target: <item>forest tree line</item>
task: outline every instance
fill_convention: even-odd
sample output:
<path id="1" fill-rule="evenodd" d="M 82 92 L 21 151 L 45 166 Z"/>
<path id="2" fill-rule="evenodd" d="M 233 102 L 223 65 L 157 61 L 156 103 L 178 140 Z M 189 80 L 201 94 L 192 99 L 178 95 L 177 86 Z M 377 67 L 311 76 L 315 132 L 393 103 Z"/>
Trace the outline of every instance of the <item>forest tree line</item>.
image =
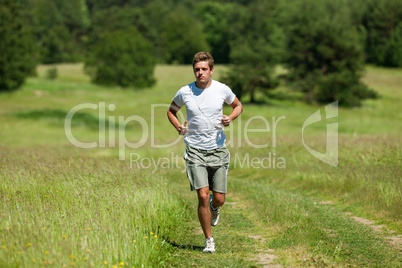
<path id="1" fill-rule="evenodd" d="M 25 63 L 26 69 L 39 63 L 46 64 L 69 62 L 85 62 L 87 71 L 96 83 L 107 84 L 111 81 L 105 80 L 107 71 L 98 74 L 98 65 L 108 65 L 113 60 L 129 63 L 131 53 L 142 55 L 132 67 L 145 62 L 143 71 L 135 80 L 134 86 L 145 87 L 153 84 L 152 69 L 156 63 L 177 64 L 189 64 L 197 51 L 210 51 L 217 63 L 233 66 L 226 78 L 237 90 L 239 95 L 248 94 L 253 102 L 255 91 L 268 91 L 280 83 L 272 71 L 279 63 L 289 71 L 286 78 L 294 88 L 304 92 L 307 99 L 325 102 L 343 98 L 345 106 L 358 104 L 360 99 L 376 95 L 359 82 L 365 64 L 402 68 L 402 2 L 398 0 L 224 0 L 217 1 L 205 0 L 68 0 L 0 0 L 1 25 L 0 32 L 2 39 L 0 47 L 8 52 L 12 44 L 17 42 L 16 51 L 0 57 L 0 65 L 7 65 L 10 60 L 19 60 Z M 134 83 L 124 78 L 116 83 L 126 87 Z M 28 56 L 19 55 L 18 49 L 28 51 Z M 13 35 L 12 41 L 3 41 Z M 0 87 L 4 88 L 8 86 L 1 82 Z M 122 67 L 121 72 L 131 69 Z"/>

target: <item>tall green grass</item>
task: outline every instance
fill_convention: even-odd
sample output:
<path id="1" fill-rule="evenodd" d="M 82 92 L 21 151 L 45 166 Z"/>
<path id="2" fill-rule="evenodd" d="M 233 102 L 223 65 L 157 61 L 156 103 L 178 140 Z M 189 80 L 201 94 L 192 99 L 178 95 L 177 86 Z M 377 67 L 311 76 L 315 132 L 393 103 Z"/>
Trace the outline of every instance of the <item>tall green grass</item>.
<path id="1" fill-rule="evenodd" d="M 81 267 L 92 266 L 104 266 L 111 267 L 115 265 L 136 267 L 161 265 L 166 258 L 164 236 L 168 236 L 177 226 L 177 222 L 184 218 L 184 212 L 176 200 L 168 196 L 164 187 L 167 179 L 159 174 L 155 176 L 151 173 L 128 169 L 120 160 L 100 157 L 95 159 L 88 155 L 65 154 L 62 149 L 49 147 L 12 150 L 3 146 L 0 153 L 2 159 L 0 197 L 2 202 L 0 228 L 1 243 L 0 262 L 2 267 L 41 267 L 47 264 L 54 264 L 60 267 L 74 265 Z"/>
<path id="2" fill-rule="evenodd" d="M 270 228 L 259 232 L 266 238 L 266 247 L 274 249 L 281 263 L 288 267 L 348 267 L 352 266 L 363 267 L 398 267 L 401 259 L 397 251 L 389 244 L 385 243 L 381 236 L 374 234 L 369 227 L 355 222 L 345 214 L 330 205 L 322 204 L 317 200 L 267 184 L 264 178 L 258 178 L 245 183 L 237 178 L 229 185 L 234 189 L 241 189 L 242 198 L 253 205 L 253 211 L 256 215 L 254 222 L 262 222 Z"/>
<path id="3" fill-rule="evenodd" d="M 184 267 L 193 265 L 242 267 L 256 264 L 251 256 L 258 246 L 277 249 L 279 263 L 292 266 L 325 265 L 348 266 L 380 266 L 384 263 L 393 264 L 395 253 L 382 239 L 363 227 L 352 223 L 341 212 L 349 211 L 387 225 L 398 234 L 402 233 L 401 221 L 402 209 L 401 196 L 402 160 L 400 112 L 402 73 L 400 69 L 384 69 L 369 66 L 364 81 L 381 95 L 381 99 L 364 101 L 362 107 L 351 109 L 340 108 L 338 117 L 327 122 L 319 122 L 306 129 L 305 142 L 315 150 L 325 151 L 326 124 L 337 122 L 339 126 L 339 163 L 337 167 L 330 166 L 309 155 L 302 143 L 301 130 L 304 121 L 315 111 L 325 109 L 322 105 L 309 106 L 301 102 L 284 85 L 265 99 L 267 105 L 251 105 L 244 101 L 244 114 L 226 131 L 232 157 L 230 170 L 228 200 L 251 205 L 257 215 L 252 215 L 243 207 L 228 206 L 222 210 L 222 224 L 215 229 L 217 245 L 221 252 L 212 257 L 202 255 L 203 239 L 196 216 L 196 195 L 190 192 L 181 158 L 185 147 L 182 140 L 167 148 L 153 148 L 151 144 L 168 144 L 178 137 L 166 117 L 166 106 L 179 88 L 193 80 L 191 66 L 157 66 L 155 72 L 158 82 L 154 88 L 141 90 L 100 87 L 89 83 L 89 79 L 82 71 L 82 65 L 63 65 L 38 66 L 38 77 L 29 78 L 21 90 L 0 95 L 0 199 L 3 205 L 0 210 L 0 265 L 7 267 L 25 267 L 50 265 L 103 266 L 119 266 L 152 267 L 165 266 Z M 134 142 L 147 135 L 147 142 L 139 148 L 124 148 L 126 160 L 119 160 L 119 146 L 88 149 L 75 148 L 65 137 L 64 118 L 71 108 L 82 103 L 100 104 L 115 104 L 116 110 L 100 114 L 98 110 L 82 109 L 74 118 L 72 128 L 76 138 L 86 142 L 99 141 L 98 120 L 105 119 L 106 125 L 114 124 L 117 144 L 119 131 L 123 131 L 129 141 Z M 286 167 L 254 167 L 248 164 L 241 167 L 235 160 L 247 157 L 258 160 L 268 156 L 272 153 L 286 160 Z M 245 127 L 259 129 L 265 128 L 264 122 L 257 120 L 249 121 L 256 115 L 266 118 L 272 127 L 272 118 L 287 117 L 278 123 L 276 131 L 276 148 L 273 147 L 273 129 L 269 132 L 248 132 L 246 140 Z M 177 165 L 141 167 L 130 162 L 130 152 L 151 160 L 177 160 Z M 137 114 L 149 123 L 148 130 L 133 121 L 123 130 L 117 125 L 119 115 L 125 118 Z M 259 232 L 269 240 L 260 245 L 247 236 Z M 58 68 L 58 77 L 52 81 L 45 78 L 48 68 Z M 331 200 L 335 205 L 331 207 L 316 204 L 318 200 Z M 246 141 L 256 144 L 268 144 L 268 148 L 255 148 Z M 215 79 L 224 70 L 224 66 L 216 66 Z M 230 107 L 225 107 L 225 113 L 230 113 Z M 361 251 L 365 247 L 371 247 L 365 252 Z"/>

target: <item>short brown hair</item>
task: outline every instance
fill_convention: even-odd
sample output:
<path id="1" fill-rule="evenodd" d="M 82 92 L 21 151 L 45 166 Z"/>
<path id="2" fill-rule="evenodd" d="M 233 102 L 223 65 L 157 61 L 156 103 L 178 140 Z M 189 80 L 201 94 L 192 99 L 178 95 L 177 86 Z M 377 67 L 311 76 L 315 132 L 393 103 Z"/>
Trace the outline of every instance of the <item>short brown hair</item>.
<path id="1" fill-rule="evenodd" d="M 195 54 L 193 59 L 193 63 L 192 64 L 194 69 L 195 64 L 203 61 L 208 62 L 210 69 L 213 69 L 214 65 L 214 60 L 212 56 L 209 52 L 199 52 Z"/>

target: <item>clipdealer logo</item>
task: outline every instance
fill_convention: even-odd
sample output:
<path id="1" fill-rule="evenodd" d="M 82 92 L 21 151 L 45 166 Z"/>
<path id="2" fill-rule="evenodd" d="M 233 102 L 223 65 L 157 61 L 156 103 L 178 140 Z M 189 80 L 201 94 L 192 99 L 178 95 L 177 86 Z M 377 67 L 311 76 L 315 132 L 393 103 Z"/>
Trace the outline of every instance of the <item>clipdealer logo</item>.
<path id="1" fill-rule="evenodd" d="M 79 148 L 119 148 L 119 160 L 126 160 L 126 148 L 136 149 L 144 146 L 150 138 L 150 148 L 166 148 L 174 146 L 181 140 L 181 136 L 169 141 L 159 144 L 156 135 L 158 131 L 156 124 L 157 107 L 165 109 L 170 106 L 163 104 L 151 104 L 151 118 L 150 122 L 138 115 L 132 115 L 127 117 L 121 116 L 107 116 L 107 112 L 112 112 L 116 110 L 116 106 L 113 104 L 106 105 L 105 101 L 97 104 L 93 103 L 84 103 L 74 106 L 67 114 L 64 127 L 66 136 L 70 143 Z M 248 153 L 245 155 L 238 153 L 235 154 L 235 166 L 250 168 L 277 168 L 281 169 L 286 168 L 286 158 L 276 154 L 277 140 L 277 131 L 279 122 L 287 119 L 284 115 L 277 117 L 273 115 L 271 123 L 264 117 L 259 115 L 255 115 L 242 124 L 240 116 L 237 120 L 236 127 L 232 125 L 223 131 L 230 133 L 229 138 L 226 142 L 227 147 L 236 147 L 241 148 L 244 141 L 250 148 L 265 149 L 271 148 L 272 152 L 266 150 L 264 156 L 254 156 Z M 321 109 L 310 115 L 304 122 L 302 128 L 302 143 L 306 150 L 312 155 L 321 161 L 329 165 L 336 167 L 338 164 L 338 123 L 328 123 L 326 126 L 326 146 L 325 153 L 322 153 L 309 146 L 305 141 L 305 130 L 311 125 L 318 122 L 338 117 L 338 101 L 325 105 L 325 116 L 321 116 Z M 72 126 L 72 122 L 76 113 L 85 109 L 98 110 L 99 124 L 99 131 L 97 140 L 89 142 L 82 142 L 73 135 Z M 167 168 L 180 167 L 183 163 L 179 160 L 178 156 L 169 158 L 154 159 L 134 153 L 130 153 L 130 167 L 134 164 L 143 168 Z M 135 123 L 141 131 L 141 135 L 135 135 L 134 139 L 131 137 L 129 141 L 126 136 L 126 125 Z M 249 134 L 254 132 L 261 133 L 260 138 L 252 140 Z M 184 118 L 184 114 L 179 114 L 179 117 Z M 253 128 L 255 124 L 260 127 Z M 261 136 L 262 133 L 268 134 Z"/>
<path id="2" fill-rule="evenodd" d="M 332 166 L 336 167 L 338 164 L 338 123 L 328 123 L 326 126 L 326 141 L 325 154 L 315 150 L 306 144 L 304 138 L 304 132 L 307 127 L 317 122 L 319 122 L 325 119 L 326 120 L 338 117 L 338 100 L 332 103 L 325 106 L 325 118 L 322 118 L 321 114 L 321 110 L 318 110 L 312 114 L 307 118 L 303 124 L 302 129 L 302 139 L 303 145 L 308 152 L 316 158 L 325 163 Z"/>

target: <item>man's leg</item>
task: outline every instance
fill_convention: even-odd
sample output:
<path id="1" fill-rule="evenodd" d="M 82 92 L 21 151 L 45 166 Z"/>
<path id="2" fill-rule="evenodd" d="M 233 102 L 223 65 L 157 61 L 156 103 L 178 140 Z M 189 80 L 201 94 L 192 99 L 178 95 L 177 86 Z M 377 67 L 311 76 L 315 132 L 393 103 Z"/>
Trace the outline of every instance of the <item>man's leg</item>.
<path id="1" fill-rule="evenodd" d="M 209 195 L 210 197 L 209 191 L 209 187 L 205 187 L 198 190 L 197 189 L 198 201 L 199 201 L 198 206 L 198 215 L 200 223 L 204 233 L 206 239 L 207 238 L 212 237 L 211 228 L 211 215 L 209 205 Z"/>
<path id="2" fill-rule="evenodd" d="M 212 205 L 213 209 L 215 209 L 222 206 L 225 202 L 225 193 L 221 193 L 214 191 L 213 190 L 213 194 Z"/>
<path id="3" fill-rule="evenodd" d="M 224 204 L 225 200 L 225 193 L 221 193 L 219 192 L 213 191 L 213 193 L 210 197 L 210 201 L 211 221 L 211 226 L 215 226 L 218 224 L 219 220 L 219 216 L 220 212 L 219 211 L 219 207 L 220 207 Z"/>

